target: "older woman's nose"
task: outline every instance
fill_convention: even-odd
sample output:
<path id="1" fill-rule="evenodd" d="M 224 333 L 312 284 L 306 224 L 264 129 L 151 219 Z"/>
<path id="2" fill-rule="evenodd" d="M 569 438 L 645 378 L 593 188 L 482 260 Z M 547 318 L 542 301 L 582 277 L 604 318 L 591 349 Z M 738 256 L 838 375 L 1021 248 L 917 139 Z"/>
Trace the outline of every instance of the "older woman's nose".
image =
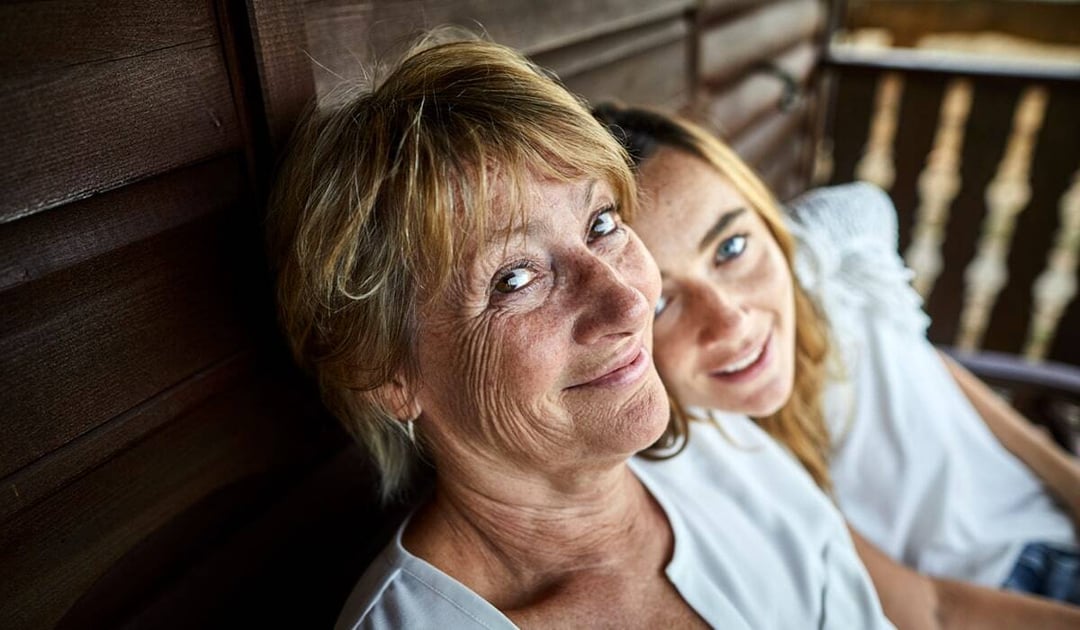
<path id="1" fill-rule="evenodd" d="M 650 305 L 642 291 L 633 284 L 633 269 L 617 269 L 604 260 L 595 257 L 583 263 L 576 296 L 580 304 L 579 315 L 574 326 L 574 337 L 581 343 L 590 343 L 610 335 L 636 334 L 643 330 L 652 316 Z"/>
<path id="2" fill-rule="evenodd" d="M 701 283 L 692 287 L 688 292 L 690 312 L 695 321 L 701 343 L 708 343 L 737 333 L 744 325 L 747 315 L 744 306 L 737 296 L 711 284 Z"/>

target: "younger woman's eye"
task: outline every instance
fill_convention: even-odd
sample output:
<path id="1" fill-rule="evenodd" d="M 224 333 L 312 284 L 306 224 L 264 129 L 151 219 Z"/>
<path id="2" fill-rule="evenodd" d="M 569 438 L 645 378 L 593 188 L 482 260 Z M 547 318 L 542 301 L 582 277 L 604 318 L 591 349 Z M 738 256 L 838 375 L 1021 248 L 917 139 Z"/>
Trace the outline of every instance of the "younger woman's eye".
<path id="1" fill-rule="evenodd" d="M 658 300 L 654 308 L 654 318 L 659 316 L 667 308 L 668 302 L 668 297 L 661 295 Z"/>
<path id="2" fill-rule="evenodd" d="M 536 275 L 534 271 L 526 267 L 522 267 L 509 270 L 498 278 L 493 285 L 493 289 L 498 293 L 507 294 L 515 292 L 523 288 L 533 281 Z"/>
<path id="3" fill-rule="evenodd" d="M 618 228 L 616 213 L 612 207 L 599 213 L 595 218 L 590 228 L 588 237 L 590 241 L 610 234 Z"/>
<path id="4" fill-rule="evenodd" d="M 743 253 L 747 245 L 747 235 L 743 234 L 736 234 L 724 240 L 718 245 L 715 258 L 716 264 L 722 264 L 738 257 Z"/>

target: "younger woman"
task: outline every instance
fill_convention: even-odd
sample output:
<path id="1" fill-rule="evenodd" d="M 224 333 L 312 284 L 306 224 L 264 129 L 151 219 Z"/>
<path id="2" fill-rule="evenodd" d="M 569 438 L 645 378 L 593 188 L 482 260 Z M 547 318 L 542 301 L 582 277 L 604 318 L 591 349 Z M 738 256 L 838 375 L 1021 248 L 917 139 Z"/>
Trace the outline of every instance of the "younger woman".
<path id="1" fill-rule="evenodd" d="M 685 431 L 686 417 L 716 416 L 720 411 L 748 415 L 789 449 L 822 489 L 832 493 L 853 528 L 895 560 L 929 575 L 1030 592 L 1080 605 L 1080 561 L 1073 521 L 1080 515 L 1080 466 L 964 369 L 941 356 L 924 337 L 927 320 L 907 282 L 909 274 L 897 255 L 895 212 L 886 194 L 866 184 L 814 191 L 797 201 L 787 221 L 765 186 L 735 154 L 712 135 L 690 123 L 645 110 L 608 106 L 595 112 L 628 149 L 638 168 L 642 204 L 633 224 L 658 262 L 664 281 L 654 324 L 655 361 L 675 402 L 671 434 Z M 856 536 L 874 580 L 878 551 Z M 878 586 L 888 613 L 891 603 Z"/>

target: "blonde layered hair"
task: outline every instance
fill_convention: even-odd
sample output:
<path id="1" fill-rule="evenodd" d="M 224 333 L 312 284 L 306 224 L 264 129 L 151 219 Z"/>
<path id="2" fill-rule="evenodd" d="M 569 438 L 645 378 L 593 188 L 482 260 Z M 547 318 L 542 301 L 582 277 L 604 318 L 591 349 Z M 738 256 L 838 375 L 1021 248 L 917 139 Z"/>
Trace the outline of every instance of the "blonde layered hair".
<path id="1" fill-rule="evenodd" d="M 309 110 L 295 131 L 271 196 L 268 219 L 269 255 L 275 271 L 279 318 L 296 361 L 315 376 L 327 406 L 368 451 L 379 469 L 384 500 L 404 488 L 416 461 L 423 423 L 413 428 L 409 401 L 387 401 L 380 391 L 395 379 L 415 385 L 423 375 L 414 350 L 419 315 L 429 300 L 442 296 L 462 264 L 467 242 L 482 241 L 485 224 L 497 207 L 526 220 L 525 187 L 536 177 L 568 182 L 587 177 L 609 181 L 624 214 L 634 211 L 635 185 L 624 150 L 591 115 L 586 106 L 552 78 L 511 49 L 478 39 L 438 43 L 430 38 L 408 54 L 375 87 L 350 89 L 331 105 Z"/>
<path id="2" fill-rule="evenodd" d="M 686 152 L 708 163 L 727 179 L 764 221 L 781 249 L 793 274 L 794 239 L 784 224 L 780 206 L 760 178 L 725 144 L 702 127 L 681 118 L 642 108 L 629 108 L 607 103 L 593 112 L 623 144 L 638 167 L 664 146 Z M 820 487 L 828 492 L 832 489 L 828 467 L 832 444 L 824 421 L 821 398 L 826 376 L 826 363 L 829 347 L 826 323 L 812 301 L 796 281 L 794 287 L 796 324 L 795 357 L 795 381 L 792 395 L 782 408 L 771 416 L 755 419 L 761 427 L 790 450 Z M 672 449 L 684 446 L 688 437 L 688 414 L 672 393 L 670 383 L 668 389 L 672 410 L 672 419 L 666 435 L 650 452 L 654 457 L 662 457 Z"/>

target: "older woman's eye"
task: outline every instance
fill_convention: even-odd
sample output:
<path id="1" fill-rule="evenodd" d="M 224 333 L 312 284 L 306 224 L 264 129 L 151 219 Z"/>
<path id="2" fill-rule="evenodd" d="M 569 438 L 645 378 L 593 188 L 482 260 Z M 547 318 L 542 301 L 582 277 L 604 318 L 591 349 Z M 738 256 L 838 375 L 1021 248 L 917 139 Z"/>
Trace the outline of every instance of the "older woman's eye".
<path id="1" fill-rule="evenodd" d="M 508 294 L 519 290 L 529 284 L 535 278 L 535 272 L 525 267 L 510 270 L 498 278 L 493 286 L 494 290 L 499 293 Z"/>
<path id="2" fill-rule="evenodd" d="M 589 231 L 589 239 L 590 241 L 610 234 L 616 230 L 618 226 L 615 209 L 611 208 L 600 212 L 594 219 Z"/>
<path id="3" fill-rule="evenodd" d="M 722 264 L 736 258 L 742 254 L 746 248 L 748 239 L 745 234 L 738 234 L 730 237 L 722 241 L 717 248 L 715 260 L 716 264 Z"/>

